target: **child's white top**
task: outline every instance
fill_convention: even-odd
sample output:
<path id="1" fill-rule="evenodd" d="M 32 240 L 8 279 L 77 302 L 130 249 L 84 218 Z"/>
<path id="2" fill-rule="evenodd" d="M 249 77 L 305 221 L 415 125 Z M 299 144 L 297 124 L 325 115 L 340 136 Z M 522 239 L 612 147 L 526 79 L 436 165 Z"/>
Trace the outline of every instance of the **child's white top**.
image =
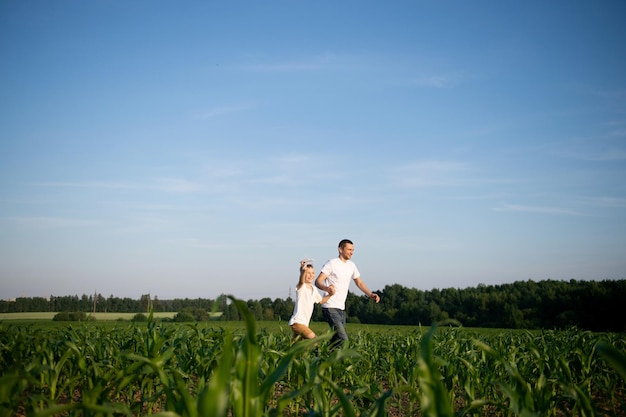
<path id="1" fill-rule="evenodd" d="M 296 323 L 302 324 L 308 327 L 310 322 L 314 307 L 314 304 L 321 302 L 322 296 L 316 288 L 312 286 L 310 287 L 305 284 L 303 284 L 300 288 L 296 290 L 296 301 L 293 314 L 289 322 L 289 325 Z"/>

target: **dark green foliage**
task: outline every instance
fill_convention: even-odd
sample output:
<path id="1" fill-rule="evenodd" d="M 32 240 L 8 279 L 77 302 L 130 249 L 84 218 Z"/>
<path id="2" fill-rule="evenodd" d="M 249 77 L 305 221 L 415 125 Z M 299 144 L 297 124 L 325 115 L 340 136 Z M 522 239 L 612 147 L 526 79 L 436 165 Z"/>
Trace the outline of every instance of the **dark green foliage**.
<path id="1" fill-rule="evenodd" d="M 573 326 L 591 331 L 626 331 L 626 321 L 622 320 L 623 301 L 626 297 L 626 280 L 579 281 L 575 280 L 565 281 L 550 280 L 538 281 L 529 280 L 499 285 L 483 285 L 463 289 L 449 288 L 424 291 L 395 284 L 389 285 L 376 292 L 381 296 L 381 302 L 376 304 L 366 297 L 350 292 L 346 303 L 348 322 L 353 323 L 402 325 L 428 325 L 453 318 L 466 327 L 529 329 L 566 329 Z M 0 313 L 42 311 L 97 311 L 145 313 L 147 294 L 138 300 L 116 298 L 112 296 L 107 299 L 99 295 L 92 296 L 51 297 L 49 301 L 42 298 L 19 298 L 12 302 L 0 300 Z M 209 312 L 222 313 L 218 320 L 226 321 L 241 320 L 241 313 L 223 294 L 217 300 L 191 299 L 159 300 L 156 296 L 151 299 L 149 304 L 154 312 L 185 312 L 178 321 L 210 321 Z M 263 298 L 259 300 L 247 300 L 246 306 L 256 320 L 274 320 L 287 321 L 293 310 L 293 300 Z M 318 304 L 314 309 L 313 321 L 324 321 Z"/>
<path id="2" fill-rule="evenodd" d="M 179 313 L 178 313 L 174 316 L 173 321 L 176 322 L 191 322 L 195 321 L 193 314 L 184 311 Z"/>
<path id="3" fill-rule="evenodd" d="M 149 317 L 142 313 L 138 313 L 134 315 L 131 321 L 136 322 L 147 322 Z"/>
<path id="4" fill-rule="evenodd" d="M 397 284 L 385 286 L 379 293 L 382 302 L 374 304 L 367 298 L 350 293 L 347 302 L 348 316 L 357 316 L 362 323 L 383 324 L 429 325 L 449 318 L 457 320 L 466 327 L 512 328 L 527 329 L 565 329 L 573 326 L 594 331 L 626 331 L 626 322 L 622 318 L 622 300 L 626 299 L 626 280 L 582 281 L 564 281 L 548 280 L 537 282 L 531 280 L 499 285 L 480 285 L 474 288 L 458 289 L 452 288 L 423 291 L 403 287 Z"/>
<path id="5" fill-rule="evenodd" d="M 88 318 L 85 312 L 60 312 L 62 313 L 58 313 L 54 316 L 53 321 L 84 321 L 88 320 Z"/>

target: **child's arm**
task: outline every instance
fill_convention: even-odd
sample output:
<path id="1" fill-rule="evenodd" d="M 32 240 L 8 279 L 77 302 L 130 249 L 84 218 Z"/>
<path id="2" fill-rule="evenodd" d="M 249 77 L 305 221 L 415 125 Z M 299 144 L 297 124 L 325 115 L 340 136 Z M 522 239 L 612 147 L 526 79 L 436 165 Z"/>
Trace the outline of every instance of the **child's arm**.
<path id="1" fill-rule="evenodd" d="M 303 261 L 301 261 L 299 281 L 296 287 L 297 290 L 301 288 L 305 281 L 305 262 Z"/>
<path id="2" fill-rule="evenodd" d="M 327 302 L 327 301 L 333 296 L 329 294 L 327 295 L 322 297 L 321 302 L 320 300 L 320 304 L 323 304 Z"/>

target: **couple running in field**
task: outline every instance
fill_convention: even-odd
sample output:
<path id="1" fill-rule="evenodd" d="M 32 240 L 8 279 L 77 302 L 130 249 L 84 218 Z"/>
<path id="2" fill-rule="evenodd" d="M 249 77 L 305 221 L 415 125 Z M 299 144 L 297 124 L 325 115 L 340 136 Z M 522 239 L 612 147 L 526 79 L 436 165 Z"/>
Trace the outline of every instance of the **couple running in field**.
<path id="1" fill-rule="evenodd" d="M 322 304 L 323 315 L 334 333 L 330 343 L 339 346 L 349 339 L 345 328 L 346 324 L 345 304 L 351 280 L 353 280 L 359 289 L 377 303 L 381 300 L 377 294 L 370 291 L 366 284 L 361 280 L 359 271 L 355 263 L 351 261 L 354 250 L 354 245 L 350 240 L 344 239 L 339 242 L 338 249 L 338 257 L 325 262 L 316 280 L 313 266 L 308 260 L 301 261 L 299 282 L 296 288 L 296 300 L 293 314 L 289 322 L 295 338 L 300 337 L 310 340 L 316 336 L 309 326 L 315 303 Z M 313 281 L 318 288 L 326 293 L 323 297 L 313 285 Z"/>

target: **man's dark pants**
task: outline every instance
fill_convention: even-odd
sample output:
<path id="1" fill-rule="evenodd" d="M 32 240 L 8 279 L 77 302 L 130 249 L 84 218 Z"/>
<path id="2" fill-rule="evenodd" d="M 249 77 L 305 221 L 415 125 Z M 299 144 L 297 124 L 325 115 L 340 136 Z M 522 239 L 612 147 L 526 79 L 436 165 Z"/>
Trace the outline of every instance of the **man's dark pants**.
<path id="1" fill-rule="evenodd" d="M 331 345 L 334 347 L 340 347 L 348 340 L 348 336 L 346 330 L 346 315 L 344 310 L 333 308 L 322 308 L 323 315 L 331 328 L 335 332 L 331 340 Z"/>

